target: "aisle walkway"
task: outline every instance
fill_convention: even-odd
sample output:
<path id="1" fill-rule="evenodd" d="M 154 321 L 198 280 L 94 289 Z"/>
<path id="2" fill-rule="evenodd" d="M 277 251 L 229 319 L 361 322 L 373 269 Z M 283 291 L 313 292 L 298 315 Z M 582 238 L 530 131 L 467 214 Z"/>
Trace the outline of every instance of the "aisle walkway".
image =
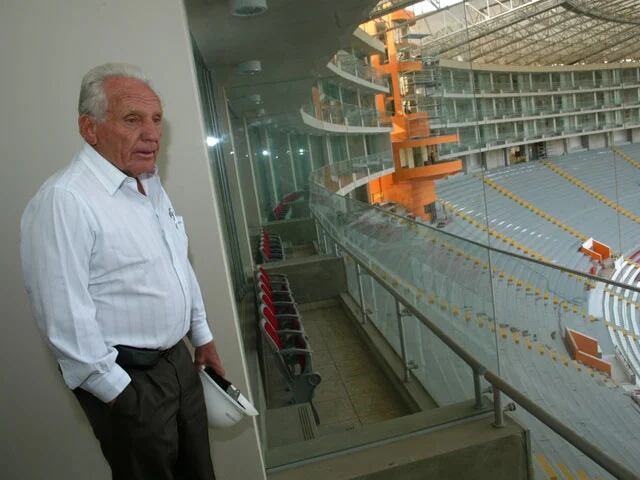
<path id="1" fill-rule="evenodd" d="M 314 402 L 320 416 L 319 435 L 338 429 L 348 429 L 379 422 L 411 413 L 407 405 L 390 384 L 377 365 L 375 358 L 367 349 L 341 306 L 336 305 L 303 310 L 304 325 L 314 352 L 314 366 L 322 376 L 322 383 L 316 391 Z"/>

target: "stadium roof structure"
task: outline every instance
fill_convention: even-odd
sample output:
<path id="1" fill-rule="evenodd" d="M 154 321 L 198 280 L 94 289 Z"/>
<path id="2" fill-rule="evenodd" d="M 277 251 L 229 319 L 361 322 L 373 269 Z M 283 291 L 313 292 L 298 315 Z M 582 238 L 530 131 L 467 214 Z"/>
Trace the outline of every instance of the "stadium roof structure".
<path id="1" fill-rule="evenodd" d="M 453 2 L 433 0 L 416 4 L 411 7 L 416 13 L 416 29 L 423 34 L 422 45 L 426 54 L 459 61 L 511 65 L 568 65 L 628 62 L 640 62 L 640 0 L 473 0 Z"/>

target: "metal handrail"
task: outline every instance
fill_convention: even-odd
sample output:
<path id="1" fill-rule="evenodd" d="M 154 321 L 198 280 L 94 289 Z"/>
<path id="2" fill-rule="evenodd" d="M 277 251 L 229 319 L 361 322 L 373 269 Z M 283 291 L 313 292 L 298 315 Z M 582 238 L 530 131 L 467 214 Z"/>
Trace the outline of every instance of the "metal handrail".
<path id="1" fill-rule="evenodd" d="M 424 325 L 469 366 L 473 372 L 476 406 L 481 407 L 483 403 L 480 381 L 481 376 L 494 387 L 494 410 L 495 424 L 500 427 L 503 423 L 503 413 L 500 392 L 504 393 L 523 408 L 604 469 L 617 478 L 625 480 L 638 479 L 637 475 L 565 424 L 490 369 L 407 300 L 390 282 L 383 278 L 362 259 L 360 254 L 344 243 L 334 235 L 328 225 L 323 225 L 323 219 L 311 208 L 316 222 L 316 226 L 320 225 L 326 246 L 326 235 L 355 261 L 358 271 L 364 270 L 394 297 L 400 326 L 401 326 L 401 306 Z M 376 210 L 404 223 L 412 223 L 416 225 L 480 248 L 497 253 L 593 280 L 640 293 L 640 288 L 613 280 L 607 279 L 490 246 L 417 222 L 411 219 L 363 202 L 352 199 L 347 200 L 353 204 Z M 312 184 L 331 195 L 342 197 L 328 190 L 319 182 L 314 180 L 312 174 Z M 361 297 L 362 316 L 365 316 L 364 304 Z M 361 290 L 361 279 L 358 275 L 359 290 Z"/>
<path id="2" fill-rule="evenodd" d="M 462 242 L 476 246 L 486 250 L 518 259 L 529 263 L 536 264 L 577 276 L 587 278 L 594 281 L 616 287 L 635 292 L 640 293 L 640 287 L 601 277 L 588 273 L 576 270 L 557 264 L 547 262 L 533 258 L 517 253 L 501 249 L 497 247 L 475 241 L 450 232 L 445 231 L 429 225 L 381 208 L 374 204 L 370 204 L 354 199 L 348 199 L 353 204 L 358 204 L 364 207 L 376 210 L 383 214 L 395 218 L 400 221 L 413 224 L 421 228 L 425 228 L 438 234 L 458 240 Z M 325 186 L 317 182 L 313 182 L 319 187 L 326 190 Z M 327 191 L 332 195 L 340 196 L 333 192 Z M 336 166 L 336 164 L 331 165 Z"/>
<path id="3" fill-rule="evenodd" d="M 381 87 L 387 87 L 386 82 L 382 76 L 374 67 L 367 65 L 351 53 L 341 50 L 335 54 L 329 63 L 333 64 L 338 70 L 357 77 L 358 78 Z"/>
<path id="4" fill-rule="evenodd" d="M 496 388 L 505 394 L 535 417 L 541 422 L 551 429 L 615 477 L 619 479 L 637 479 L 638 475 L 634 473 L 625 466 L 611 457 L 594 444 L 586 440 L 576 432 L 567 426 L 560 420 L 516 389 L 498 375 L 491 371 L 484 372 L 484 378 Z"/>
<path id="5" fill-rule="evenodd" d="M 483 402 L 478 379 L 481 375 L 494 387 L 494 421 L 496 426 L 503 426 L 503 411 L 499 395 L 496 391 L 504 393 L 541 422 L 550 428 L 600 466 L 615 477 L 622 480 L 637 480 L 638 476 L 622 464 L 583 437 L 529 398 L 497 374 L 490 370 L 479 360 L 411 304 L 405 301 L 403 295 L 394 288 L 391 284 L 358 258 L 358 254 L 339 240 L 326 228 L 322 224 L 322 220 L 314 214 L 316 222 L 321 226 L 322 232 L 332 238 L 333 242 L 349 255 L 356 263 L 360 269 L 366 270 L 367 274 L 373 278 L 408 311 L 423 324 L 447 346 L 457 354 L 473 370 L 476 406 L 480 407 Z"/>

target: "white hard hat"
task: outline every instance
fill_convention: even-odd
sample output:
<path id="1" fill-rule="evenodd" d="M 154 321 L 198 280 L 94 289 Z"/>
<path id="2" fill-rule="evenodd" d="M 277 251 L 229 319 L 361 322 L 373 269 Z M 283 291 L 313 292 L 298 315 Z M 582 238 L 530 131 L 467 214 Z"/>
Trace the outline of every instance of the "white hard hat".
<path id="1" fill-rule="evenodd" d="M 199 370 L 199 375 L 203 386 L 204 396 L 207 412 L 208 422 L 209 428 L 224 428 L 233 426 L 241 420 L 244 415 L 249 416 L 257 416 L 258 412 L 250 402 L 229 382 L 215 373 L 211 368 L 207 367 Z"/>

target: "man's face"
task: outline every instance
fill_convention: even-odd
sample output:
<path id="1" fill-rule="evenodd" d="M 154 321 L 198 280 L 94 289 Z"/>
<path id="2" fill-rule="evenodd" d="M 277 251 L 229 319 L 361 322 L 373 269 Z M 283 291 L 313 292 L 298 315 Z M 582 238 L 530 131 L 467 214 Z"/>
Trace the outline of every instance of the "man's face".
<path id="1" fill-rule="evenodd" d="M 159 99 L 150 87 L 137 79 L 113 77 L 104 81 L 104 89 L 107 99 L 107 108 L 104 120 L 98 123 L 91 119 L 89 121 L 91 125 L 88 136 L 83 133 L 83 137 L 104 157 L 122 171 L 131 176 L 137 176 L 143 173 L 152 173 L 154 169 L 159 148 L 162 131 L 162 107 Z M 81 117 L 81 131 L 83 130 Z"/>

